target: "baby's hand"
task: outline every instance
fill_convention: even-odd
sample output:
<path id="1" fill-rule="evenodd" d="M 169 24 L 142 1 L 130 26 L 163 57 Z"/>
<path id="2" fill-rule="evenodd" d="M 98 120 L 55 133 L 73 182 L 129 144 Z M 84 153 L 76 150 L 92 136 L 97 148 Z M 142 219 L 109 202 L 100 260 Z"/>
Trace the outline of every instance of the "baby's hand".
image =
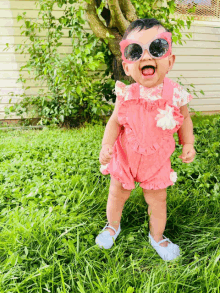
<path id="1" fill-rule="evenodd" d="M 186 144 L 183 146 L 182 153 L 179 157 L 179 158 L 183 160 L 181 161 L 185 163 L 189 163 L 193 162 L 194 158 L 195 158 L 196 152 L 193 146 L 193 144 Z"/>
<path id="2" fill-rule="evenodd" d="M 101 164 L 101 165 L 105 165 L 109 163 L 112 157 L 113 149 L 114 148 L 110 145 L 107 144 L 103 146 L 100 152 L 99 160 Z"/>

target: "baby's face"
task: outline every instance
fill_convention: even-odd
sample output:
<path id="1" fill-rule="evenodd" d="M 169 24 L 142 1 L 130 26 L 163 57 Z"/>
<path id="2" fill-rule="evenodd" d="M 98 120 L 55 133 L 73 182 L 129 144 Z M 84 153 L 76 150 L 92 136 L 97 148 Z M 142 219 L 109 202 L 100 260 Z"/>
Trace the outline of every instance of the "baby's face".
<path id="1" fill-rule="evenodd" d="M 129 64 L 123 61 L 122 65 L 127 76 L 131 76 L 136 82 L 146 87 L 154 87 L 162 83 L 166 74 L 171 70 L 175 61 L 175 55 L 170 55 L 164 58 L 160 59 L 154 59 L 149 55 L 147 50 L 145 50 L 144 54 L 141 59 L 132 64 Z M 152 39 L 157 35 L 167 31 L 162 27 L 153 27 L 146 30 L 144 29 L 138 32 L 139 29 L 131 32 L 126 38 L 138 41 L 144 44 L 148 43 Z M 142 74 L 141 68 L 146 65 L 151 65 L 155 67 L 155 74 L 151 77 L 146 79 Z"/>

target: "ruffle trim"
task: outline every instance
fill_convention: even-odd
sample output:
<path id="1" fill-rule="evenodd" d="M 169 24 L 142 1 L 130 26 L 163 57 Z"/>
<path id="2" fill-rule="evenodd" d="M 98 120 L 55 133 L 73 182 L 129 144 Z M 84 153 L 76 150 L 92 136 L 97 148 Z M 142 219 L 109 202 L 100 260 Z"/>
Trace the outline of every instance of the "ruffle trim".
<path id="1" fill-rule="evenodd" d="M 122 82 L 118 80 L 117 80 L 115 84 L 115 93 L 118 95 L 123 95 L 124 91 L 125 91 L 126 87 L 129 87 L 129 85 L 127 85 Z"/>
<path id="2" fill-rule="evenodd" d="M 138 141 L 137 140 L 135 135 L 131 129 L 127 127 L 125 127 L 125 130 L 127 138 L 128 143 L 131 144 L 131 148 L 136 152 L 143 155 L 147 155 L 146 156 L 154 154 L 161 146 L 163 143 L 163 142 L 167 141 L 168 138 L 171 138 L 171 135 L 167 134 L 163 137 L 161 137 L 161 139 L 160 143 L 154 143 L 150 146 L 146 147 L 142 147 Z"/>
<path id="3" fill-rule="evenodd" d="M 170 157 L 175 149 L 175 141 L 173 137 L 172 136 L 172 140 L 168 141 L 167 142 L 163 144 L 162 148 L 160 148 L 158 153 L 157 155 L 157 159 L 155 162 L 155 158 L 153 154 L 153 156 L 149 156 L 149 161 L 151 161 L 152 161 L 152 165 L 151 162 L 150 162 L 150 166 L 147 171 L 147 177 L 149 181 L 153 180 L 154 177 L 157 172 Z M 175 172 L 171 169 L 171 171 L 169 181 L 161 182 L 159 185 L 154 183 L 149 183 L 148 187 L 153 188 L 153 189 L 157 187 L 161 188 L 165 188 L 167 186 L 172 185 L 176 182 L 177 178 L 177 173 Z M 100 170 L 103 175 L 108 175 L 110 172 L 109 164 L 110 166 L 111 162 L 106 165 L 101 165 Z M 120 162 L 117 171 L 113 172 L 111 167 L 111 173 L 118 181 L 122 182 L 122 181 L 119 176 L 121 167 L 120 166 Z M 134 187 L 121 184 L 126 189 L 133 189 Z M 153 187 L 150 186 L 152 185 Z"/>
<path id="4" fill-rule="evenodd" d="M 153 182 L 144 184 L 144 188 L 142 185 L 142 188 L 150 190 L 155 190 L 167 188 L 169 186 L 173 186 L 177 180 L 177 172 L 176 172 L 171 169 L 170 176 L 170 180 L 166 181 L 167 182 L 155 183 Z M 121 179 L 115 174 L 111 174 L 115 179 L 122 183 L 122 185 L 124 189 L 129 190 L 131 190 L 135 188 L 135 185 L 130 186 L 126 184 L 121 182 Z M 110 173 L 107 169 L 107 167 L 105 167 L 102 172 L 100 167 L 100 169 L 101 173 L 104 175 L 106 175 Z M 104 166 L 107 166 L 109 165 L 109 163 L 106 165 Z M 105 165 L 100 165 L 102 166 L 101 167 L 103 166 Z"/>
<path id="5" fill-rule="evenodd" d="M 131 186 L 127 185 L 128 184 L 124 183 L 121 182 L 121 178 L 119 178 L 119 176 L 113 173 L 111 174 L 117 181 L 118 179 L 119 183 L 120 181 L 124 189 L 131 190 L 135 188 L 135 185 Z M 111 163 L 109 163 L 105 165 L 101 165 L 100 170 L 100 171 L 103 175 L 107 175 L 110 174 L 109 165 Z"/>
<path id="6" fill-rule="evenodd" d="M 131 190 L 135 188 L 135 187 L 134 183 L 132 186 L 127 185 L 129 184 L 123 183 L 122 184 L 120 177 L 119 177 L 113 173 L 113 174 L 110 175 L 113 177 L 120 182 L 121 182 L 123 188 L 129 190 Z"/>
<path id="7" fill-rule="evenodd" d="M 172 108 L 173 117 L 177 123 L 177 125 L 172 129 L 165 129 L 166 132 L 169 132 L 173 134 L 175 132 L 180 128 L 184 120 L 184 116 L 180 113 L 180 109 L 176 106 L 175 105 L 171 105 L 167 100 L 163 99 L 159 99 L 154 101 L 142 99 L 143 98 L 139 99 L 131 99 L 123 102 L 120 106 L 118 112 L 118 119 L 119 123 L 125 125 L 127 124 L 129 127 L 127 112 L 130 106 L 140 104 L 149 112 L 154 110 L 157 109 L 159 115 L 159 109 L 164 110 L 166 110 L 167 106 Z"/>
<path id="8" fill-rule="evenodd" d="M 127 140 L 135 152 L 145 155 L 150 155 L 156 152 L 161 145 L 166 141 L 172 137 L 173 133 L 177 131 L 181 126 L 185 117 L 180 113 L 179 108 L 173 105 L 169 105 L 169 103 L 164 99 L 153 101 L 147 101 L 143 99 L 132 99 L 123 102 L 119 108 L 118 113 L 118 117 L 119 123 L 125 127 L 125 129 Z M 173 119 L 175 119 L 176 125 L 173 129 L 163 129 L 163 135 L 159 139 L 159 141 L 155 142 L 150 146 L 145 147 L 140 145 L 140 144 L 131 128 L 129 124 L 128 112 L 128 108 L 138 104 L 141 104 L 148 111 L 152 111 L 156 109 L 164 109 L 168 106 L 173 109 Z"/>
<path id="9" fill-rule="evenodd" d="M 125 99 L 126 101 L 128 98 L 129 92 L 131 85 L 127 85 L 122 82 L 117 80 L 115 86 L 115 93 L 117 97 L 121 104 Z"/>
<path id="10" fill-rule="evenodd" d="M 167 188 L 169 186 L 173 186 L 177 180 L 177 173 L 175 172 L 171 169 L 170 178 L 171 179 L 165 182 L 157 183 L 148 183 L 144 184 L 144 188 L 142 185 L 142 188 L 150 190 L 155 190 Z"/>
<path id="11" fill-rule="evenodd" d="M 189 94 L 186 102 L 185 100 L 182 105 L 180 107 L 188 104 L 193 98 L 193 96 Z M 184 102 L 185 102 L 185 103 L 184 104 Z"/>
<path id="12" fill-rule="evenodd" d="M 142 185 L 142 188 L 149 190 L 157 190 L 167 188 L 169 186 L 175 185 L 174 184 L 170 179 L 169 181 L 163 182 L 162 181 L 159 185 L 158 183 L 156 184 L 154 183 L 144 184 L 144 188 Z"/>

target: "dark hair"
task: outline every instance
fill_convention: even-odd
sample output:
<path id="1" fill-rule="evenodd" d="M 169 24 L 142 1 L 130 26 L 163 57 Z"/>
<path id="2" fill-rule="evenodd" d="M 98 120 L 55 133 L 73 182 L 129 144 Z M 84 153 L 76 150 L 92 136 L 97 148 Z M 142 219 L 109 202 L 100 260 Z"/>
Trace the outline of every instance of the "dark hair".
<path id="1" fill-rule="evenodd" d="M 144 29 L 148 29 L 153 27 L 155 26 L 162 27 L 168 32 L 170 32 L 170 30 L 164 27 L 157 19 L 153 18 L 149 19 L 145 18 L 141 19 L 138 19 L 132 22 L 126 30 L 122 38 L 122 40 L 125 40 L 130 32 L 138 28 L 140 28 L 139 31 L 141 31 L 144 27 Z M 172 42 L 171 43 L 172 45 Z"/>

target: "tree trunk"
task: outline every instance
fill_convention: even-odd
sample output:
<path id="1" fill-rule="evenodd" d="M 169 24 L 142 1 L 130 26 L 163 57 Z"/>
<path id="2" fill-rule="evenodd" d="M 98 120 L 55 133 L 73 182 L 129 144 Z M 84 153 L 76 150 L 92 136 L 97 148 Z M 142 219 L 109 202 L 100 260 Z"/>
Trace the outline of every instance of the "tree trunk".
<path id="1" fill-rule="evenodd" d="M 96 8 L 99 8 L 102 1 L 100 0 L 90 0 L 90 3 L 87 4 L 86 11 L 87 17 L 90 27 L 94 34 L 104 42 L 104 38 L 108 40 L 108 45 L 109 49 L 112 53 L 114 55 L 112 64 L 112 68 L 115 81 L 120 80 L 128 80 L 130 84 L 135 82 L 132 77 L 126 75 L 123 69 L 120 48 L 119 44 L 126 29 L 130 23 L 138 18 L 134 7 L 130 0 L 107 0 L 107 7 L 103 8 L 101 15 L 106 22 L 106 27 L 100 19 L 96 12 Z M 108 33 L 116 38 L 113 39 L 106 36 L 107 32 Z"/>

